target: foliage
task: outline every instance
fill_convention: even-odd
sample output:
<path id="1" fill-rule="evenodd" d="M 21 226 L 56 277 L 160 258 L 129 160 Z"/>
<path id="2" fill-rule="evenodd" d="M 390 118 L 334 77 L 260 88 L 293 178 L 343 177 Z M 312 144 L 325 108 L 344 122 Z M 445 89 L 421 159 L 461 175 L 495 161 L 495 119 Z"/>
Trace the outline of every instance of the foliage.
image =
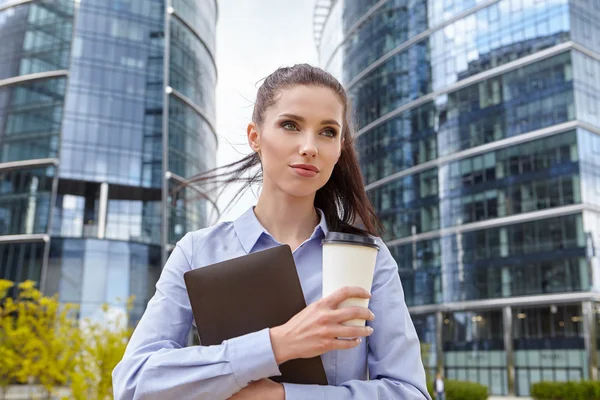
<path id="1" fill-rule="evenodd" d="M 6 385 L 11 382 L 22 383 L 39 383 L 50 393 L 54 387 L 65 385 L 75 364 L 77 352 L 82 339 L 73 307 L 69 305 L 61 307 L 57 297 L 44 297 L 35 287 L 35 282 L 27 281 L 18 285 L 18 296 L 14 299 L 6 296 L 13 283 L 1 280 L 0 286 L 3 296 L 0 311 L 1 328 L 0 333 L 0 368 L 3 378 L 1 384 Z"/>
<path id="2" fill-rule="evenodd" d="M 102 310 L 104 322 L 88 320 L 80 321 L 77 314 L 77 306 L 60 304 L 57 296 L 46 297 L 35 286 L 35 281 L 26 281 L 17 286 L 17 294 L 15 298 L 8 297 L 14 286 L 10 281 L 0 280 L 0 387 L 4 388 L 10 384 L 41 384 L 50 394 L 58 387 L 69 387 L 74 399 L 94 399 L 103 400 L 112 397 L 111 374 L 114 367 L 122 357 L 131 331 L 122 319 L 108 318 L 109 308 L 105 305 Z M 132 299 L 127 302 L 130 309 Z"/>
<path id="3" fill-rule="evenodd" d="M 487 387 L 477 383 L 463 381 L 449 380 L 444 380 L 444 384 L 446 397 L 446 400 L 486 400 L 488 397 L 488 391 Z M 434 398 L 433 381 L 428 381 L 428 390 L 433 400 Z"/>
<path id="4" fill-rule="evenodd" d="M 488 391 L 487 387 L 478 383 L 447 380 L 445 383 L 446 396 L 448 400 L 486 400 L 488 397 Z"/>
<path id="5" fill-rule="evenodd" d="M 126 322 L 121 319 L 104 318 L 106 322 L 102 324 L 96 322 L 86 321 L 81 331 L 86 339 L 81 346 L 77 361 L 71 381 L 71 387 L 73 398 L 78 399 L 94 399 L 103 400 L 112 398 L 112 371 L 123 356 L 128 340 L 133 330 L 126 327 Z M 109 310 L 105 304 L 102 310 L 105 317 Z M 128 309 L 131 308 L 132 298 L 128 302 Z"/>
<path id="6" fill-rule="evenodd" d="M 600 382 L 596 381 L 579 381 L 577 382 L 543 382 L 535 383 L 531 389 L 531 396 L 536 400 L 600 400 Z"/>

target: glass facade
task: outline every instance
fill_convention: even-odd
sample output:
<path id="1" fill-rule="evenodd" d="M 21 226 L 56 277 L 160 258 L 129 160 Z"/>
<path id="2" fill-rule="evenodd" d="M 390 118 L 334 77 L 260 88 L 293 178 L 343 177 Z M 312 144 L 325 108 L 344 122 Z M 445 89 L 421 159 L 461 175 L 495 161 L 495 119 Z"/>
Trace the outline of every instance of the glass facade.
<path id="1" fill-rule="evenodd" d="M 513 317 L 513 331 L 515 355 L 515 370 L 517 377 L 516 395 L 528 396 L 531 384 L 541 381 L 565 381 L 572 380 L 579 381 L 586 377 L 588 369 L 584 343 L 583 321 L 581 305 L 564 305 L 555 307 L 517 308 Z"/>
<path id="2" fill-rule="evenodd" d="M 382 235 L 398 263 L 406 299 L 421 340 L 439 353 L 426 359 L 426 369 L 431 373 L 441 367 L 448 378 L 477 381 L 489 387 L 491 394 L 529 394 L 530 385 L 542 379 L 557 380 L 596 378 L 599 360 L 587 357 L 583 326 L 593 317 L 581 310 L 586 301 L 595 301 L 600 284 L 600 85 L 600 3 L 581 0 L 538 1 L 534 0 L 435 0 L 339 1 L 332 3 L 328 16 L 315 37 L 321 64 L 344 82 L 352 100 L 358 129 L 356 144 L 368 193 L 386 230 Z"/>
<path id="3" fill-rule="evenodd" d="M 506 393 L 507 389 L 506 362 L 506 356 L 503 339 L 502 311 L 469 311 L 467 312 L 457 312 L 445 314 L 442 332 L 444 351 L 445 376 L 449 379 L 478 382 L 486 386 L 491 393 Z"/>
<path id="4" fill-rule="evenodd" d="M 132 323 L 140 317 L 153 291 L 162 264 L 171 248 L 187 232 L 208 224 L 209 202 L 195 198 L 185 191 L 171 193 L 180 180 L 214 167 L 217 141 L 214 130 L 215 108 L 216 65 L 214 60 L 217 5 L 216 0 L 174 0 L 168 10 L 163 0 L 35 0 L 30 2 L 0 2 L 0 36 L 5 40 L 0 49 L 0 277 L 18 281 L 33 279 L 49 294 L 59 293 L 61 301 L 80 304 L 82 317 L 93 317 L 103 302 L 123 311 L 123 300 L 135 295 Z"/>

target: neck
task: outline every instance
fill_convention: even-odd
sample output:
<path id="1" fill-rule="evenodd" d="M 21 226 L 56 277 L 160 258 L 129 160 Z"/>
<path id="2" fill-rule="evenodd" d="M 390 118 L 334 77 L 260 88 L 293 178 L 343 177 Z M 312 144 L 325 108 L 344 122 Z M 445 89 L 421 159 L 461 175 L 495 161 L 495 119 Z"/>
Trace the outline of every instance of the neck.
<path id="1" fill-rule="evenodd" d="M 293 197 L 281 192 L 277 193 L 266 193 L 264 190 L 259 197 L 257 204 L 254 210 L 256 216 L 262 225 L 278 242 L 289 245 L 293 250 L 297 247 L 311 236 L 320 219 L 319 215 L 314 207 L 314 196 L 302 197 Z"/>

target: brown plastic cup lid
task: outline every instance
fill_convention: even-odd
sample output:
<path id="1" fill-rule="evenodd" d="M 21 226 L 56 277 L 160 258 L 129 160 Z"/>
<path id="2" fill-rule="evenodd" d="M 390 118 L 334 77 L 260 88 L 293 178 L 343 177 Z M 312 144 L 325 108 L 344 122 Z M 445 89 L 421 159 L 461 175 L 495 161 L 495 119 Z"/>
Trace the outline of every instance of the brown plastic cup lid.
<path id="1" fill-rule="evenodd" d="M 365 246 L 374 248 L 378 250 L 380 248 L 375 239 L 371 237 L 353 234 L 338 232 L 329 232 L 326 236 L 322 241 L 322 244 L 344 244 Z"/>

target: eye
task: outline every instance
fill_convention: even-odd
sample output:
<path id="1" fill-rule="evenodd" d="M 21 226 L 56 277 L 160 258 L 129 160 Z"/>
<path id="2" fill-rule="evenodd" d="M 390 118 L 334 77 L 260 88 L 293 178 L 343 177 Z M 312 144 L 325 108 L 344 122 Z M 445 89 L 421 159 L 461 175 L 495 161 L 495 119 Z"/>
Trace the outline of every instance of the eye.
<path id="1" fill-rule="evenodd" d="M 281 127 L 286 130 L 297 130 L 297 127 L 295 123 L 291 121 L 286 121 L 282 123 L 281 122 Z"/>
<path id="2" fill-rule="evenodd" d="M 334 138 L 337 136 L 337 131 L 336 131 L 333 129 L 329 128 L 329 129 L 324 130 L 322 134 L 327 137 Z"/>

